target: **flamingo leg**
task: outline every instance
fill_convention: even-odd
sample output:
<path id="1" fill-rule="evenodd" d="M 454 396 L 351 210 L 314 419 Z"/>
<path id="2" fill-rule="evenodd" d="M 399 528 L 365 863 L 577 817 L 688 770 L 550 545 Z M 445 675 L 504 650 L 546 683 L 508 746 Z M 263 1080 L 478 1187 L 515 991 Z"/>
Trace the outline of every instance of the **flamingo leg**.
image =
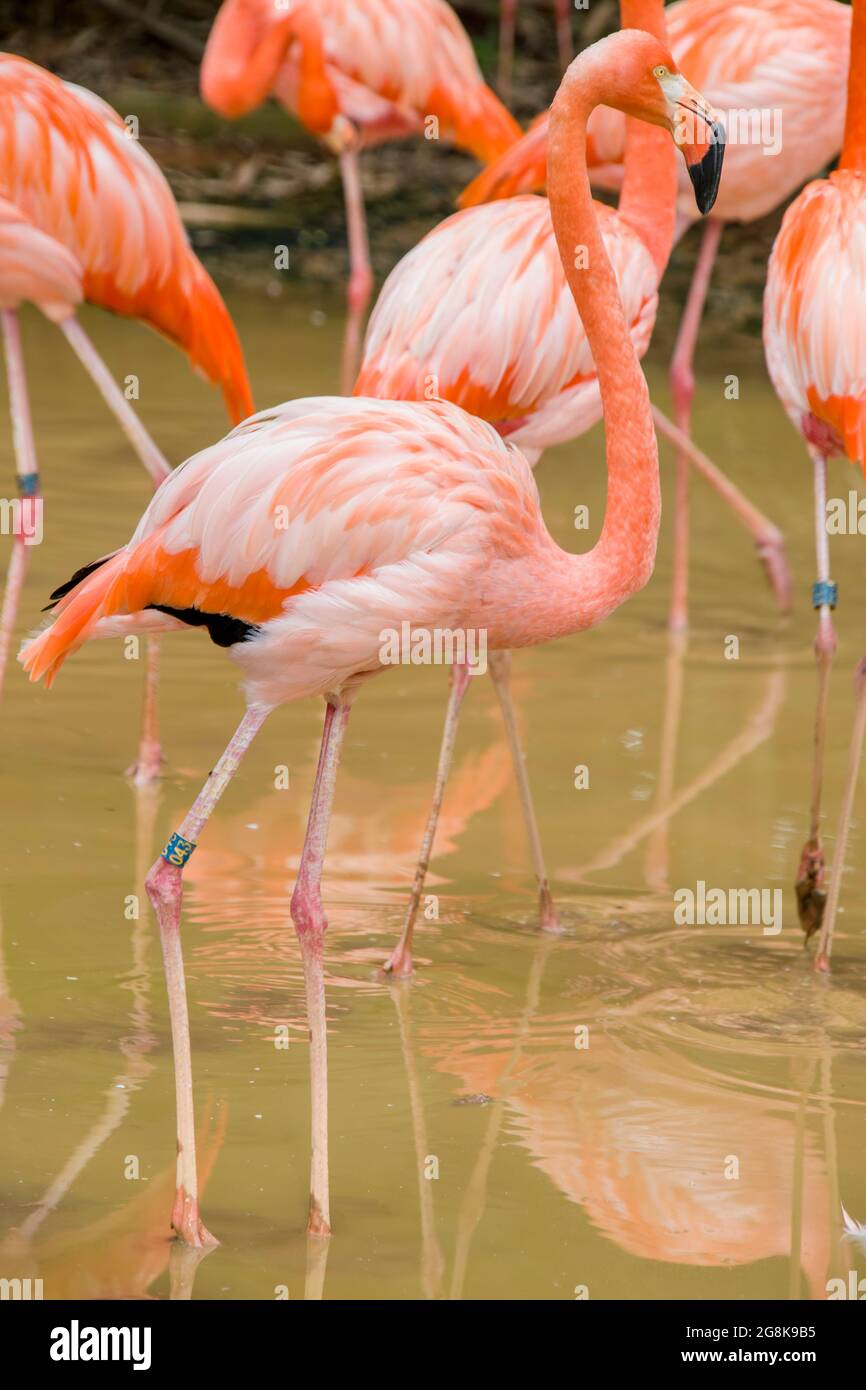
<path id="1" fill-rule="evenodd" d="M 507 735 L 535 872 L 538 885 L 540 925 L 543 931 L 556 932 L 560 930 L 558 918 L 551 894 L 526 764 L 526 759 L 519 733 L 510 685 L 511 653 L 498 651 L 490 654 L 489 660 L 490 670 L 498 698 Z"/>
<path id="2" fill-rule="evenodd" d="M 510 104 L 517 9 L 517 0 L 500 0 L 500 21 L 497 78 L 497 86 L 500 97 L 506 105 Z"/>
<path id="3" fill-rule="evenodd" d="M 421 1083 L 412 1028 L 409 995 L 399 984 L 390 990 L 397 1015 L 404 1066 L 406 1076 L 414 1140 L 416 1171 L 418 1184 L 421 1232 L 421 1283 L 425 1298 L 435 1300 L 440 1298 L 445 1270 L 445 1259 L 437 1236 L 434 1203 L 434 1182 L 427 1180 L 424 1169 L 426 1157 L 430 1150 Z"/>
<path id="4" fill-rule="evenodd" d="M 118 386 L 106 365 L 77 319 L 72 315 L 59 325 L 73 349 L 97 387 L 150 476 L 156 489 L 169 474 L 171 468 Z M 158 653 L 156 641 L 151 638 L 147 651 L 142 724 L 136 761 L 126 772 L 138 786 L 142 786 L 158 777 L 163 758 L 159 741 L 156 698 L 158 682 Z"/>
<path id="5" fill-rule="evenodd" d="M 819 616 L 814 648 L 818 666 L 818 696 L 816 710 L 809 837 L 803 848 L 797 874 L 796 889 L 799 918 L 807 939 L 821 926 L 826 899 L 824 853 L 820 835 L 821 810 L 830 672 L 837 641 L 831 614 L 833 605 L 829 602 L 816 602 Z M 817 583 L 814 590 L 816 598 L 828 596 L 831 583 L 829 569 L 829 545 L 826 524 L 826 493 L 827 459 L 817 450 L 813 450 L 814 495 Z"/>
<path id="6" fill-rule="evenodd" d="M 665 891 L 669 883 L 670 867 L 670 823 L 668 813 L 674 798 L 676 765 L 682 709 L 683 705 L 688 637 L 685 632 L 669 632 L 665 682 L 665 696 L 659 764 L 654 811 L 660 819 L 648 841 L 645 860 L 645 877 L 650 888 L 658 892 Z"/>
<path id="7" fill-rule="evenodd" d="M 178 1237 L 188 1245 L 199 1247 L 217 1243 L 200 1220 L 199 1211 L 189 1021 L 180 933 L 182 897 L 182 868 L 201 832 L 270 710 L 265 707 L 249 708 L 176 834 L 148 873 L 144 884 L 158 920 L 169 1004 L 175 1073 L 177 1120 L 177 1190 L 171 1220 Z"/>
<path id="8" fill-rule="evenodd" d="M 37 507 L 40 502 L 38 495 L 39 478 L 18 316 L 14 310 L 0 311 L 9 394 L 19 503 L 22 509 Z M 0 617 L 0 690 L 1 694 L 31 546 L 25 542 L 25 529 L 22 525 L 13 537 L 12 549 Z"/>
<path id="9" fill-rule="evenodd" d="M 358 368 L 363 318 L 371 296 L 373 282 L 358 151 L 350 148 L 339 155 L 348 228 L 350 271 L 348 290 L 348 314 L 343 345 L 341 390 L 344 395 L 351 395 Z"/>
<path id="10" fill-rule="evenodd" d="M 127 770 L 126 774 L 136 787 L 145 787 L 158 779 L 164 758 L 162 753 L 159 734 L 157 697 L 159 681 L 159 645 L 156 637 L 149 637 L 146 642 L 144 689 L 141 730 L 136 760 Z"/>
<path id="11" fill-rule="evenodd" d="M 774 524 L 748 500 L 738 487 L 693 443 L 688 434 L 676 426 L 657 408 L 653 407 L 653 416 L 658 432 L 672 442 L 731 509 L 753 537 L 757 551 L 781 611 L 789 612 L 792 604 L 792 581 L 782 534 Z"/>
<path id="12" fill-rule="evenodd" d="M 849 761 L 835 844 L 835 857 L 826 909 L 823 919 L 815 961 L 815 969 L 823 973 L 829 971 L 829 965 L 833 934 L 840 895 L 852 813 L 866 728 L 866 656 L 858 664 L 855 674 L 855 689 L 857 701 L 849 755 Z"/>
<path id="13" fill-rule="evenodd" d="M 323 946 L 327 921 L 321 900 L 321 879 L 340 753 L 350 710 L 350 704 L 337 705 L 327 702 L 322 742 L 299 871 L 291 901 L 291 914 L 301 947 L 310 1040 L 311 1114 L 311 1169 L 308 1235 L 326 1237 L 331 1233 L 329 1204 L 327 1039 L 323 963 Z"/>
<path id="14" fill-rule="evenodd" d="M 706 223 L 702 241 L 678 335 L 670 369 L 670 381 L 674 407 L 675 425 L 686 435 L 690 434 L 691 411 L 695 388 L 693 364 L 699 329 L 723 226 L 719 219 L 709 218 Z M 681 449 L 676 456 L 676 482 L 673 575 L 669 626 L 673 631 L 684 630 L 688 623 L 689 505 L 689 459 Z"/>
<path id="15" fill-rule="evenodd" d="M 571 21 L 571 0 L 554 0 L 554 7 L 560 68 L 564 73 L 572 61 L 574 54 Z"/>
<path id="16" fill-rule="evenodd" d="M 429 865 L 445 789 L 451 766 L 461 705 L 471 678 L 467 666 L 455 664 L 451 669 L 451 683 L 433 796 L 424 832 L 412 890 L 399 942 L 383 966 L 383 973 L 406 977 L 412 974 L 412 948 L 414 928 Z"/>
<path id="17" fill-rule="evenodd" d="M 76 317 L 72 315 L 58 325 L 98 389 L 110 411 L 114 415 L 127 438 L 157 487 L 171 472 L 170 466 L 150 436 L 114 379 L 105 363 Z"/>

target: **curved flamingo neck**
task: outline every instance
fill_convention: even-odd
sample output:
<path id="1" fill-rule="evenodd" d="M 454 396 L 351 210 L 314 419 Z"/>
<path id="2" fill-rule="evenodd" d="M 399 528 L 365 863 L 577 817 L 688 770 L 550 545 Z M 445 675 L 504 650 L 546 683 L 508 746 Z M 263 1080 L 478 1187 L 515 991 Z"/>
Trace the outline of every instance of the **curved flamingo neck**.
<path id="1" fill-rule="evenodd" d="M 676 150 L 668 134 L 663 130 L 628 116 L 627 121 L 623 168 L 623 179 L 618 209 L 620 215 L 638 234 L 652 256 L 660 281 L 669 260 L 675 236 L 677 179 Z M 664 0 L 620 0 L 621 29 L 642 29 L 666 44 L 666 29 L 664 17 Z"/>
<path id="2" fill-rule="evenodd" d="M 326 69 L 325 41 L 321 20 L 312 7 L 302 5 L 291 15 L 290 39 L 300 44 L 299 70 L 296 115 L 309 130 L 320 136 L 328 135 L 339 111 L 339 103 Z"/>
<path id="3" fill-rule="evenodd" d="M 853 8 L 845 133 L 839 167 L 866 173 L 866 5 L 863 0 L 853 0 Z"/>
<path id="4" fill-rule="evenodd" d="M 629 52 L 630 35 L 618 32 L 587 50 L 570 66 L 551 109 L 548 150 L 548 191 L 554 230 L 566 277 L 578 308 L 596 366 L 604 411 L 608 481 L 607 505 L 600 539 L 588 554 L 567 557 L 572 582 L 576 584 L 572 630 L 597 622 L 645 584 L 653 570 L 660 520 L 660 496 L 657 447 L 647 386 L 627 328 L 616 279 L 606 252 L 593 207 L 586 163 L 586 125 L 591 109 L 611 98 L 611 74 Z"/>

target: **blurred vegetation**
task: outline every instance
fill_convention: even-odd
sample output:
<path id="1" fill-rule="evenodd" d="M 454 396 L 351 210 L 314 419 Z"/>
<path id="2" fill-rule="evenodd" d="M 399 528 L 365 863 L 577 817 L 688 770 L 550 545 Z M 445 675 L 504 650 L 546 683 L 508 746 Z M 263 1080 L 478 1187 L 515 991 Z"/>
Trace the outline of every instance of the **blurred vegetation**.
<path id="1" fill-rule="evenodd" d="M 182 207 L 194 244 L 218 277 L 263 285 L 273 294 L 283 293 L 285 280 L 273 274 L 273 245 L 284 242 L 291 247 L 293 270 L 309 281 L 339 283 L 347 273 L 341 185 L 335 161 L 281 108 L 272 102 L 238 123 L 227 123 L 208 110 L 198 96 L 198 61 L 218 6 L 217 0 L 0 0 L 0 48 L 20 54 L 100 94 L 123 115 L 138 116 L 142 141 L 163 168 Z M 363 170 L 374 269 L 380 277 L 432 226 L 453 211 L 455 196 L 475 172 L 474 161 L 458 152 L 420 139 L 365 152 Z M 749 335 L 760 331 L 761 297 L 767 256 L 782 212 L 749 227 L 727 231 L 709 308 Z M 550 101 L 559 80 L 552 0 L 520 0 L 513 90 L 515 114 L 524 124 Z M 463 0 L 455 6 L 474 43 L 482 70 L 495 83 L 499 0 Z M 697 246 L 694 232 L 674 254 L 659 330 L 663 338 L 671 334 Z M 618 23 L 617 0 L 591 0 L 589 11 L 576 11 L 573 26 L 576 47 L 595 40 Z"/>

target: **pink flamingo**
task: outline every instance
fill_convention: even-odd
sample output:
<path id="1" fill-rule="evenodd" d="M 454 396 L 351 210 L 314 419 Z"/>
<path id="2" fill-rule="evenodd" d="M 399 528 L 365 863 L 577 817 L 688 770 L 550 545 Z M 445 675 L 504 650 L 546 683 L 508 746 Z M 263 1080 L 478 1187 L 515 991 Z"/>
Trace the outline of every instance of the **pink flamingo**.
<path id="1" fill-rule="evenodd" d="M 386 281 L 368 327 L 356 394 L 398 399 L 446 398 L 489 421 L 534 463 L 544 448 L 576 438 L 601 418 L 602 403 L 591 351 L 562 267 L 547 200 L 528 195 L 460 211 L 440 225 L 400 262 Z M 642 357 L 649 344 L 658 305 L 658 290 L 675 234 L 676 154 L 665 134 L 634 122 L 630 123 L 619 212 L 595 203 L 606 249 L 615 270 L 635 350 Z M 780 533 L 656 410 L 658 428 L 683 446 L 752 532 L 783 609 L 789 606 L 790 582 Z M 510 741 L 539 891 L 541 925 L 550 930 L 557 924 L 510 693 L 508 658 L 500 652 L 489 663 Z M 402 939 L 385 970 L 411 958 L 409 944 L 420 902 L 467 681 L 454 674 L 434 795 Z M 663 0 L 622 0 L 623 28 L 642 28 L 664 39 Z"/>
<path id="2" fill-rule="evenodd" d="M 500 0 L 500 18 L 497 84 L 499 92 L 506 104 L 510 103 L 518 0 Z M 574 54 L 571 25 L 571 0 L 553 0 L 559 61 L 563 72 L 568 66 Z"/>
<path id="3" fill-rule="evenodd" d="M 234 119 L 252 110 L 272 94 L 339 157 L 348 227 L 350 274 L 342 375 L 344 392 L 349 393 L 356 369 L 362 319 L 373 287 L 359 163 L 360 152 L 377 144 L 414 135 L 448 139 L 487 162 L 500 154 L 520 136 L 520 128 L 483 81 L 468 36 L 446 0 L 289 0 L 277 9 L 272 0 L 224 0 L 210 35 L 201 68 L 201 89 L 204 100 L 222 115 Z"/>
<path id="4" fill-rule="evenodd" d="M 0 684 L 1 688 L 30 548 L 25 533 L 40 504 L 38 469 L 18 319 L 21 303 L 34 302 L 64 333 L 157 486 L 169 475 L 169 467 L 74 314 L 82 300 L 146 322 L 185 349 L 193 366 L 222 388 L 230 418 L 237 423 L 254 408 L 241 349 L 232 321 L 217 289 L 191 249 L 170 190 L 156 163 L 130 134 L 118 115 L 91 92 L 69 85 L 25 59 L 0 54 L 0 314 L 6 358 L 20 507 L 0 622 Z M 156 647 L 149 645 L 143 726 L 137 761 L 131 772 L 139 785 L 156 777 L 162 760 L 156 721 Z"/>
<path id="5" fill-rule="evenodd" d="M 701 319 L 724 224 L 757 220 L 787 200 L 805 180 L 826 165 L 840 148 L 845 111 L 843 74 L 847 67 L 851 26 L 851 6 L 831 0 L 680 0 L 665 10 L 670 44 L 678 63 L 728 120 L 730 144 L 725 176 L 713 217 L 707 222 L 671 364 L 670 376 L 676 426 L 689 435 L 694 388 L 693 362 Z M 476 178 L 463 195 L 463 206 L 542 188 L 545 184 L 548 114 L 540 115 L 525 137 Z M 688 458 L 680 449 L 677 460 L 674 568 L 669 622 L 674 632 L 686 629 L 688 586 Z M 594 183 L 617 188 L 622 180 L 625 127 L 621 113 L 599 109 L 590 127 L 589 164 Z M 689 190 L 681 179 L 679 210 L 685 225 L 691 219 Z M 755 116 L 770 127 L 754 129 Z"/>
<path id="6" fill-rule="evenodd" d="M 769 262 L 764 311 L 764 337 L 768 369 L 782 403 L 809 450 L 813 462 L 817 575 L 812 601 L 819 614 L 815 648 L 819 675 L 809 837 L 802 851 L 796 887 L 799 913 L 807 938 L 821 927 L 815 966 L 821 972 L 828 968 L 866 717 L 866 658 L 856 668 L 857 706 L 848 772 L 836 842 L 836 859 L 825 916 L 824 855 L 820 832 L 823 771 L 830 669 L 837 642 L 831 613 L 836 603 L 836 586 L 830 578 L 826 501 L 827 460 L 839 454 L 866 469 L 866 366 L 864 248 L 866 244 L 866 8 L 862 0 L 854 0 L 846 123 L 839 167 L 828 178 L 811 182 L 787 210 Z"/>
<path id="7" fill-rule="evenodd" d="M 246 677 L 246 713 L 192 808 L 147 877 L 147 890 L 158 917 L 166 970 L 177 1078 L 178 1183 L 173 1222 L 181 1238 L 194 1245 L 211 1240 L 198 1211 L 188 1018 L 179 932 L 183 865 L 255 735 L 276 705 L 312 694 L 326 698 L 322 746 L 291 912 L 301 946 L 311 1040 L 312 1150 L 309 1233 L 322 1237 L 330 1232 L 327 1142 L 327 1081 L 321 878 L 338 761 L 352 704 L 363 682 L 382 670 L 388 632 L 485 631 L 492 651 L 531 645 L 592 627 L 643 586 L 653 570 L 660 515 L 658 455 L 648 395 L 591 200 L 585 162 L 585 127 L 591 108 L 604 101 L 672 132 L 683 106 L 700 113 L 709 133 L 712 123 L 705 100 L 681 77 L 665 47 L 649 34 L 627 30 L 589 49 L 570 67 L 555 103 L 551 131 L 551 211 L 564 265 L 595 358 L 607 420 L 608 501 L 601 536 L 592 551 L 575 556 L 559 549 L 544 525 L 537 490 L 527 461 L 488 425 L 449 402 L 425 403 L 329 398 L 296 401 L 262 412 L 183 465 L 159 488 L 127 546 L 81 570 L 56 592 L 53 623 L 25 647 L 21 659 L 32 680 L 52 681 L 65 658 L 90 638 L 127 632 L 159 620 L 164 630 L 203 625 L 218 644 L 226 646 Z M 704 206 L 718 175 L 718 149 L 706 135 L 683 149 Z M 587 246 L 589 271 L 575 268 L 573 246 Z"/>

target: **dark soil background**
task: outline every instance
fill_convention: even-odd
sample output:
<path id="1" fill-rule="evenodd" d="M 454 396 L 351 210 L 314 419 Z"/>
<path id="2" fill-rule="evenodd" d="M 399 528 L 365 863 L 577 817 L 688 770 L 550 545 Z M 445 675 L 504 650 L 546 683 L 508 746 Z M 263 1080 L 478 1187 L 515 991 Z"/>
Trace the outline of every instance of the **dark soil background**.
<path id="1" fill-rule="evenodd" d="M 216 0 L 0 0 L 0 48 L 25 56 L 101 95 L 123 115 L 138 116 L 141 140 L 168 176 L 199 254 L 221 283 L 240 282 L 276 295 L 286 292 L 284 279 L 273 274 L 273 246 L 278 243 L 290 246 L 293 273 L 308 284 L 342 284 L 347 268 L 341 184 L 334 159 L 274 102 L 238 123 L 227 123 L 205 108 L 198 95 L 198 61 L 218 5 Z M 380 280 L 430 227 L 453 211 L 455 197 L 478 168 L 471 159 L 447 147 L 415 139 L 364 153 L 363 174 L 374 268 Z M 762 292 L 767 258 L 782 214 L 782 209 L 756 224 L 726 230 L 707 311 L 707 327 L 752 340 L 760 333 Z M 520 0 L 512 108 L 523 125 L 550 101 L 559 78 L 551 0 Z M 481 67 L 491 84 L 495 83 L 499 0 L 467 0 L 455 6 L 475 45 Z M 656 338 L 671 341 L 697 248 L 698 234 L 693 230 L 676 250 L 667 274 Z M 573 29 L 576 48 L 593 41 L 617 25 L 616 0 L 592 0 L 588 11 L 575 11 Z"/>

